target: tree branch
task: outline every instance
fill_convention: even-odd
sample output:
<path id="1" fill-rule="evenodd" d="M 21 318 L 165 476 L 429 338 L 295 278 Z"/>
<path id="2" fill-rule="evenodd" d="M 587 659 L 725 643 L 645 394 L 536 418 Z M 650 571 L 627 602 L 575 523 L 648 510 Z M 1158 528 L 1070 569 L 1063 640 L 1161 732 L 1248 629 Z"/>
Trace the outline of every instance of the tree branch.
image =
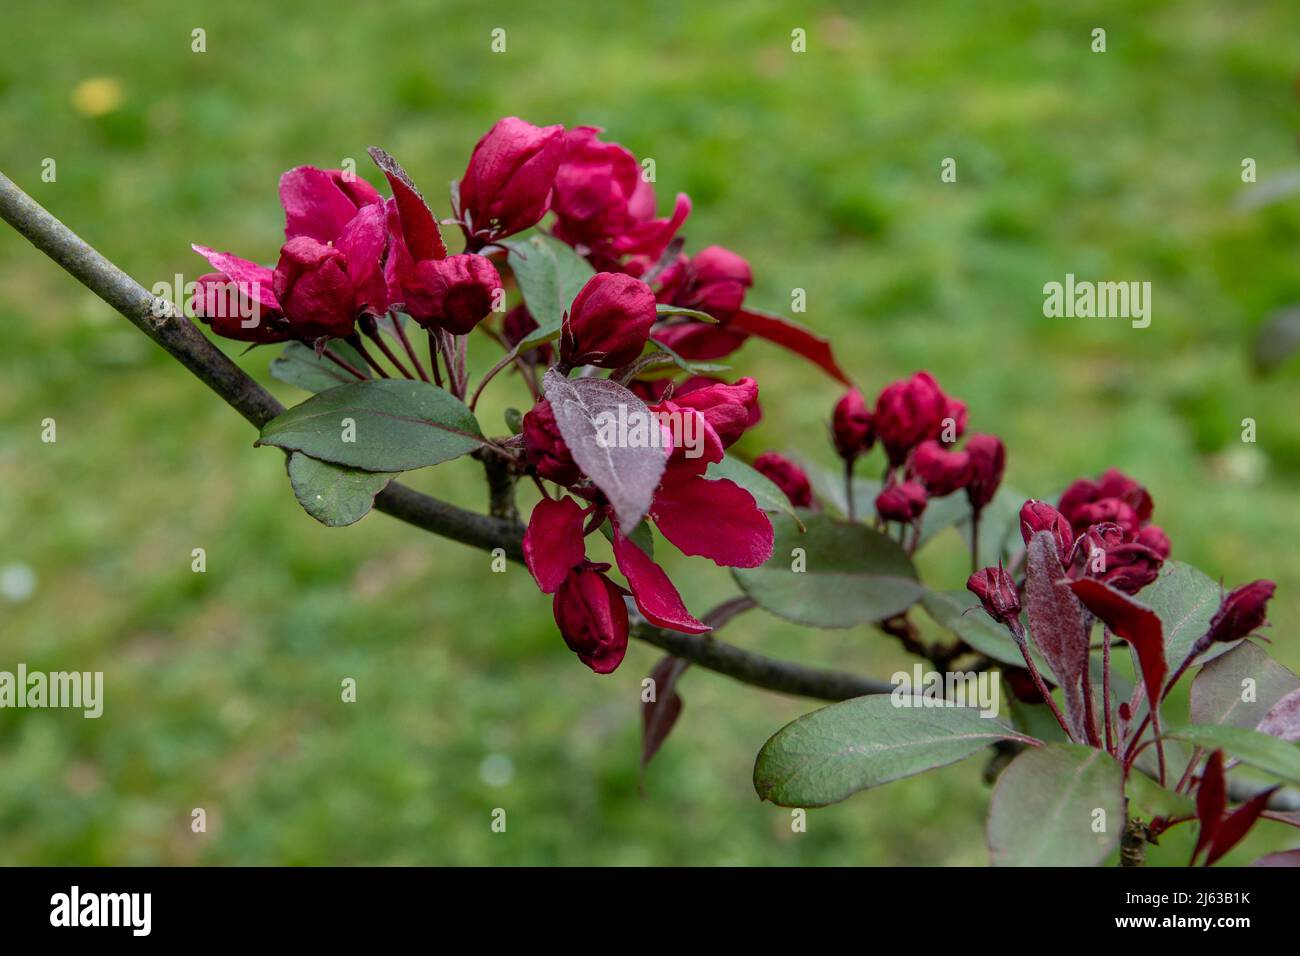
<path id="1" fill-rule="evenodd" d="M 201 331 L 170 304 L 152 295 L 0 173 L 0 217 L 82 284 L 134 324 L 258 429 L 285 409 L 277 399 L 244 372 Z M 718 640 L 655 628 L 642 622 L 633 629 L 634 636 L 681 658 L 747 684 L 794 695 L 832 701 L 892 690 L 892 685 L 847 673 L 813 668 L 756 654 Z M 486 551 L 499 548 L 513 561 L 522 563 L 522 527 L 517 521 L 470 512 L 393 482 L 376 497 L 374 508 L 422 529 Z"/>

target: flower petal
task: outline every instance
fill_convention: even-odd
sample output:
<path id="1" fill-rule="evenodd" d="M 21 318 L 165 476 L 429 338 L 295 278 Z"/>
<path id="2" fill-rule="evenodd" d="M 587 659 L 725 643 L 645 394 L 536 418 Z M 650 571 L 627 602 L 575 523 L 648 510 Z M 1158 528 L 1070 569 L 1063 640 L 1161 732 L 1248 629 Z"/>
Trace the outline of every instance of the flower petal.
<path id="1" fill-rule="evenodd" d="M 645 617 L 654 625 L 689 634 L 697 634 L 709 631 L 710 627 L 699 621 L 689 613 L 678 592 L 665 572 L 637 545 L 625 537 L 615 528 L 613 546 L 614 556 L 620 570 L 626 578 L 637 606 Z"/>
<path id="2" fill-rule="evenodd" d="M 526 564 L 542 592 L 550 594 L 557 591 L 572 568 L 582 563 L 585 553 L 583 534 L 584 511 L 574 499 L 567 496 L 558 500 L 544 498 L 534 507 L 522 544 Z"/>
<path id="3" fill-rule="evenodd" d="M 288 171 L 280 178 L 279 191 L 286 218 L 286 240 L 305 235 L 323 243 L 335 240 L 357 211 L 356 205 L 339 187 L 328 171 L 311 166 L 301 166 Z"/>
<path id="4" fill-rule="evenodd" d="M 264 308 L 279 310 L 280 306 L 273 290 L 273 269 L 228 253 L 220 252 L 198 244 L 192 244 L 192 249 L 205 258 L 218 271 L 241 287 L 241 292 L 253 298 Z"/>
<path id="5" fill-rule="evenodd" d="M 680 469 L 669 468 L 652 504 L 650 513 L 661 533 L 685 555 L 706 557 L 724 567 L 755 567 L 761 565 L 772 555 L 773 531 L 770 520 L 758 507 L 752 495 L 729 479 L 707 479 Z"/>

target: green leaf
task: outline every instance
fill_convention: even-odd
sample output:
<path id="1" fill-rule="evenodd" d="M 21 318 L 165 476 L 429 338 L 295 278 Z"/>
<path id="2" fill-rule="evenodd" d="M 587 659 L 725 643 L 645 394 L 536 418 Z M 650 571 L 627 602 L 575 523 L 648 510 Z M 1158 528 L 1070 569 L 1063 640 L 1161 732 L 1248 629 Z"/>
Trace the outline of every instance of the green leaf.
<path id="1" fill-rule="evenodd" d="M 1023 736 L 994 718 L 982 718 L 979 711 L 968 707 L 902 707 L 894 698 L 913 700 L 897 691 L 893 694 L 866 696 L 831 705 L 792 721 L 768 740 L 759 753 L 754 770 L 754 785 L 759 797 L 782 806 L 816 807 L 838 802 L 859 791 L 958 761 L 1002 739 L 1036 743 L 1035 739 Z"/>
<path id="2" fill-rule="evenodd" d="M 697 310 L 665 304 L 658 304 L 655 311 L 659 317 L 678 316 L 687 317 L 711 323 L 717 323 L 718 319 L 709 313 Z"/>
<path id="3" fill-rule="evenodd" d="M 1162 786 L 1144 773 L 1138 772 L 1129 774 L 1126 786 L 1130 814 L 1141 816 L 1148 821 L 1157 816 L 1166 818 L 1195 816 L 1195 804 L 1192 797 Z"/>
<path id="4" fill-rule="evenodd" d="M 287 468 L 292 488 L 299 502 L 310 515 L 327 526 L 338 527 L 353 524 L 370 511 L 376 495 L 397 475 L 393 473 L 362 471 L 314 459 L 300 452 L 292 452 L 287 461 Z"/>
<path id="5" fill-rule="evenodd" d="M 1180 665 L 1193 645 L 1206 631 L 1211 618 L 1221 603 L 1222 590 L 1219 584 L 1191 565 L 1178 561 L 1167 561 L 1163 566 L 1158 579 L 1141 592 L 1138 599 L 1156 612 L 1161 619 L 1164 631 L 1166 659 L 1172 669 Z M 1216 644 L 1198 659 L 1203 663 L 1227 652 L 1234 644 Z"/>
<path id="6" fill-rule="evenodd" d="M 257 445 L 271 445 L 303 453 L 324 461 L 375 472 L 400 472 L 443 462 L 475 450 L 485 443 L 475 417 L 461 402 L 442 389 L 420 381 L 389 379 L 340 386 L 315 396 L 279 415 L 264 426 Z"/>
<path id="7" fill-rule="evenodd" d="M 357 383 L 358 379 L 324 356 L 317 357 L 313 348 L 299 342 L 291 342 L 286 344 L 280 355 L 270 362 L 270 374 L 278 380 L 310 392 L 317 393 L 329 390 L 345 384 Z M 346 342 L 335 339 L 328 342 L 328 349 L 368 376 L 369 371 L 363 358 Z"/>
<path id="8" fill-rule="evenodd" d="M 1300 687 L 1300 679 L 1288 669 L 1274 660 L 1261 648 L 1247 639 L 1200 669 L 1192 683 L 1190 711 L 1192 723 L 1203 725 L 1225 725 L 1254 729 L 1278 700 Z"/>
<path id="9" fill-rule="evenodd" d="M 896 542 L 868 526 L 840 521 L 821 513 L 805 514 L 806 533 L 801 533 L 797 521 L 788 515 L 772 516 L 775 539 L 772 559 L 758 568 L 732 570 L 741 588 L 763 608 L 787 620 L 816 627 L 841 628 L 878 621 L 901 613 L 918 600 L 923 590 L 910 559 Z"/>
<path id="10" fill-rule="evenodd" d="M 993 864 L 1003 866 L 1094 866 L 1103 862 L 1118 845 L 1125 822 L 1123 773 L 1117 761 L 1104 751 L 1075 744 L 1049 744 L 1020 753 L 1000 776 L 991 800 L 987 831 Z"/>
<path id="11" fill-rule="evenodd" d="M 651 347 L 664 353 L 667 357 L 663 366 L 653 366 L 637 375 L 641 378 L 664 377 L 652 374 L 655 369 L 674 367 L 692 374 L 707 374 L 729 370 L 730 366 L 722 364 L 699 362 L 686 359 L 674 350 L 655 339 L 650 338 Z"/>
<path id="12" fill-rule="evenodd" d="M 503 243 L 508 250 L 508 263 L 518 284 L 529 312 L 538 324 L 537 328 L 518 344 L 519 352 L 554 339 L 560 334 L 563 318 L 578 293 L 596 271 L 567 244 L 548 236 L 534 235 L 526 239 Z"/>
<path id="13" fill-rule="evenodd" d="M 1191 725 L 1166 732 L 1167 737 L 1188 742 L 1207 749 L 1223 749 L 1228 755 L 1264 772 L 1293 784 L 1300 785 L 1300 744 L 1288 742 L 1247 728 L 1213 725 Z"/>
<path id="14" fill-rule="evenodd" d="M 801 531 L 805 526 L 784 492 L 768 478 L 749 465 L 727 454 L 721 461 L 710 464 L 705 477 L 711 479 L 729 479 L 752 495 L 760 509 L 769 512 L 788 514 L 795 521 Z"/>

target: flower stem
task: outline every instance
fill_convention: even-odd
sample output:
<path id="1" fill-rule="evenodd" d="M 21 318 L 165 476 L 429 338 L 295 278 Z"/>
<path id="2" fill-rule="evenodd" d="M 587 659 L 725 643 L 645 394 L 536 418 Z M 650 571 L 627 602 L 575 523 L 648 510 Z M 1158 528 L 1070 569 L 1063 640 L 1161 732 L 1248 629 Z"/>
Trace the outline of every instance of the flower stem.
<path id="1" fill-rule="evenodd" d="M 435 334 L 432 330 L 426 330 L 428 339 L 430 366 L 432 370 L 434 384 L 439 387 L 443 387 L 443 383 L 439 365 L 439 354 L 440 350 L 437 338 Z"/>
<path id="2" fill-rule="evenodd" d="M 1113 738 L 1112 723 L 1111 678 L 1111 640 L 1109 631 L 1103 627 L 1103 718 L 1106 750 L 1114 755 L 1118 756 Z"/>
<path id="3" fill-rule="evenodd" d="M 403 376 L 409 379 L 415 378 L 406 367 L 392 351 L 384 340 L 382 334 L 376 328 L 367 329 L 367 335 L 379 348 L 384 355 Z"/>
<path id="4" fill-rule="evenodd" d="M 391 320 L 398 337 L 411 360 L 420 378 L 426 382 L 431 381 L 410 341 L 401 321 L 394 315 L 390 315 Z"/>
<path id="5" fill-rule="evenodd" d="M 362 356 L 370 367 L 382 378 L 386 379 L 391 377 L 367 350 L 359 334 L 354 332 L 344 340 L 350 345 Z"/>
<path id="6" fill-rule="evenodd" d="M 1070 741 L 1075 742 L 1072 734 L 1063 715 L 1047 687 L 1034 661 L 1023 632 L 1018 633 L 1012 628 L 1012 633 L 1036 688 L 1050 709 L 1053 715 Z"/>
<path id="7" fill-rule="evenodd" d="M 369 376 L 360 370 L 328 348 L 322 350 L 322 355 L 354 376 L 358 379 L 364 381 L 369 379 Z"/>

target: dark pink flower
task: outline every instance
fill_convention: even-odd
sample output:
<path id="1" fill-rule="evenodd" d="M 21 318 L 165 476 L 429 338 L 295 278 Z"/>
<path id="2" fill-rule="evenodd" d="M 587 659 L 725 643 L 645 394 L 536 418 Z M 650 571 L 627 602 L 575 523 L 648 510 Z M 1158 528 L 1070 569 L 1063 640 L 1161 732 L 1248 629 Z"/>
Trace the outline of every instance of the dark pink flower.
<path id="1" fill-rule="evenodd" d="M 724 447 L 728 447 L 738 440 L 754 420 L 757 407 L 758 386 L 753 378 L 745 377 L 730 385 L 720 382 L 704 380 L 704 384 L 693 387 L 684 387 L 674 392 L 673 401 L 679 406 L 699 411 L 716 432 Z"/>
<path id="2" fill-rule="evenodd" d="M 273 270 L 231 254 L 218 252 L 200 245 L 192 245 L 193 249 L 208 260 L 217 272 L 202 275 L 196 282 L 197 288 L 191 303 L 194 314 L 212 327 L 217 334 L 240 341 L 267 343 L 283 341 L 292 337 L 292 331 L 288 325 L 273 288 Z M 253 311 L 257 311 L 257 324 L 246 327 L 245 323 L 251 323 Z"/>
<path id="3" fill-rule="evenodd" d="M 657 262 L 690 211 L 690 202 L 684 194 L 679 194 L 671 218 L 656 218 L 654 188 L 642 177 L 642 169 L 633 154 L 620 145 L 598 140 L 599 128 L 581 126 L 565 132 L 565 154 L 556 174 L 550 207 L 556 215 L 555 234 L 564 241 L 583 248 L 601 265 L 615 264 L 628 254 Z"/>
<path id="4" fill-rule="evenodd" d="M 1147 525 L 1136 534 L 1136 542 L 1149 548 L 1163 560 L 1167 560 L 1171 551 L 1171 542 L 1161 527 L 1153 525 Z"/>
<path id="5" fill-rule="evenodd" d="M 540 128 L 515 117 L 507 117 L 498 121 L 476 145 L 459 185 L 459 208 L 466 234 L 475 248 L 517 233 L 536 224 L 547 212 L 557 170 L 565 148 L 563 127 L 556 125 Z"/>
<path id="6" fill-rule="evenodd" d="M 808 476 L 798 465 L 786 457 L 774 452 L 767 452 L 754 459 L 753 467 L 779 487 L 794 507 L 810 508 L 814 505 L 811 486 Z"/>
<path id="7" fill-rule="evenodd" d="M 920 479 L 931 496 L 942 497 L 966 487 L 973 475 L 971 455 L 968 451 L 951 450 L 934 440 L 926 440 L 917 446 L 912 453 L 910 466 L 915 475 Z"/>
<path id="8" fill-rule="evenodd" d="M 306 236 L 300 236 L 286 242 L 273 276 L 273 291 L 294 331 L 303 340 L 345 337 L 353 332 L 357 311 L 354 288 L 347 274 L 347 259 L 339 249 Z"/>
<path id="9" fill-rule="evenodd" d="M 665 303 L 704 312 L 724 321 L 741 308 L 747 289 L 753 285 L 752 271 L 746 260 L 733 252 L 717 245 L 707 247 L 692 257 L 681 256 L 662 276 L 658 300 Z"/>
<path id="10" fill-rule="evenodd" d="M 440 328 L 457 335 L 467 334 L 488 314 L 502 292 L 501 279 L 494 265 L 486 257 L 475 254 L 460 254 L 441 259 L 428 259 L 415 262 L 403 278 L 402 285 L 406 311 L 425 328 Z"/>
<path id="11" fill-rule="evenodd" d="M 1000 565 L 996 567 L 987 567 L 971 575 L 967 582 L 967 589 L 977 596 L 990 617 L 1019 633 L 1019 616 L 1021 608 L 1020 598 L 1013 578 Z"/>
<path id="12" fill-rule="evenodd" d="M 524 535 L 522 545 L 526 565 L 543 593 L 551 594 L 556 592 L 568 574 L 584 562 L 585 556 L 583 524 L 589 509 L 583 509 L 573 498 L 566 496 L 560 499 L 542 498 L 534 508 Z"/>
<path id="13" fill-rule="evenodd" d="M 919 483 L 914 481 L 891 482 L 875 498 L 875 507 L 881 518 L 887 521 L 910 523 L 922 514 L 928 502 L 924 487 Z"/>
<path id="14" fill-rule="evenodd" d="M 372 186 L 353 172 L 341 170 L 325 170 L 310 166 L 302 166 L 287 171 L 280 179 L 279 192 L 286 219 L 286 240 L 305 236 L 326 244 L 334 241 L 360 209 L 368 205 L 382 203 L 382 198 Z"/>
<path id="15" fill-rule="evenodd" d="M 892 466 L 902 465 L 911 449 L 927 439 L 954 441 L 964 432 L 966 421 L 966 406 L 962 402 L 948 397 L 929 373 L 921 370 L 911 378 L 890 384 L 878 396 L 875 410 L 874 423 L 876 435 L 884 446 Z"/>
<path id="16" fill-rule="evenodd" d="M 969 437 L 965 444 L 965 451 L 969 455 L 970 467 L 969 479 L 965 486 L 967 496 L 973 510 L 978 513 L 991 502 L 1000 485 L 1005 467 L 1005 448 L 1001 440 L 994 435 L 976 434 Z"/>
<path id="17" fill-rule="evenodd" d="M 561 435 L 550 403 L 543 398 L 522 419 L 522 429 L 527 457 L 534 466 L 539 477 L 567 486 L 573 485 L 581 480 L 582 475 Z"/>
<path id="18" fill-rule="evenodd" d="M 844 394 L 834 407 L 831 426 L 833 442 L 837 452 L 844 461 L 851 462 L 871 449 L 875 439 L 872 414 L 868 408 L 859 389 L 853 388 Z"/>
<path id="19" fill-rule="evenodd" d="M 723 443 L 702 413 L 667 401 L 650 407 L 655 414 L 673 417 L 695 414 L 698 418 L 697 427 L 704 432 L 704 454 L 696 458 L 687 458 L 685 447 L 674 448 L 648 513 L 661 533 L 685 555 L 706 557 L 723 567 L 757 567 L 771 556 L 774 538 L 771 522 L 758 506 L 751 494 L 728 479 L 711 479 L 703 477 L 709 465 L 723 458 Z"/>
<path id="20" fill-rule="evenodd" d="M 1156 580 L 1163 562 L 1161 556 L 1150 547 L 1135 542 L 1119 525 L 1112 523 L 1100 523 L 1090 527 L 1076 542 L 1077 560 L 1081 565 L 1083 575 L 1098 579 L 1131 596 Z"/>
<path id="21" fill-rule="evenodd" d="M 569 366 L 590 365 L 611 369 L 626 365 L 638 357 L 648 341 L 650 330 L 656 319 L 656 306 L 653 293 L 647 285 L 639 280 L 619 273 L 598 273 L 589 280 L 575 298 L 563 324 L 560 343 L 561 361 Z"/>
<path id="22" fill-rule="evenodd" d="M 556 591 L 553 602 L 553 613 L 560 632 L 567 645 L 594 673 L 605 674 L 614 671 L 621 662 L 626 652 L 629 630 L 628 614 L 622 590 L 604 574 L 609 564 L 585 563 L 569 573 Z"/>

